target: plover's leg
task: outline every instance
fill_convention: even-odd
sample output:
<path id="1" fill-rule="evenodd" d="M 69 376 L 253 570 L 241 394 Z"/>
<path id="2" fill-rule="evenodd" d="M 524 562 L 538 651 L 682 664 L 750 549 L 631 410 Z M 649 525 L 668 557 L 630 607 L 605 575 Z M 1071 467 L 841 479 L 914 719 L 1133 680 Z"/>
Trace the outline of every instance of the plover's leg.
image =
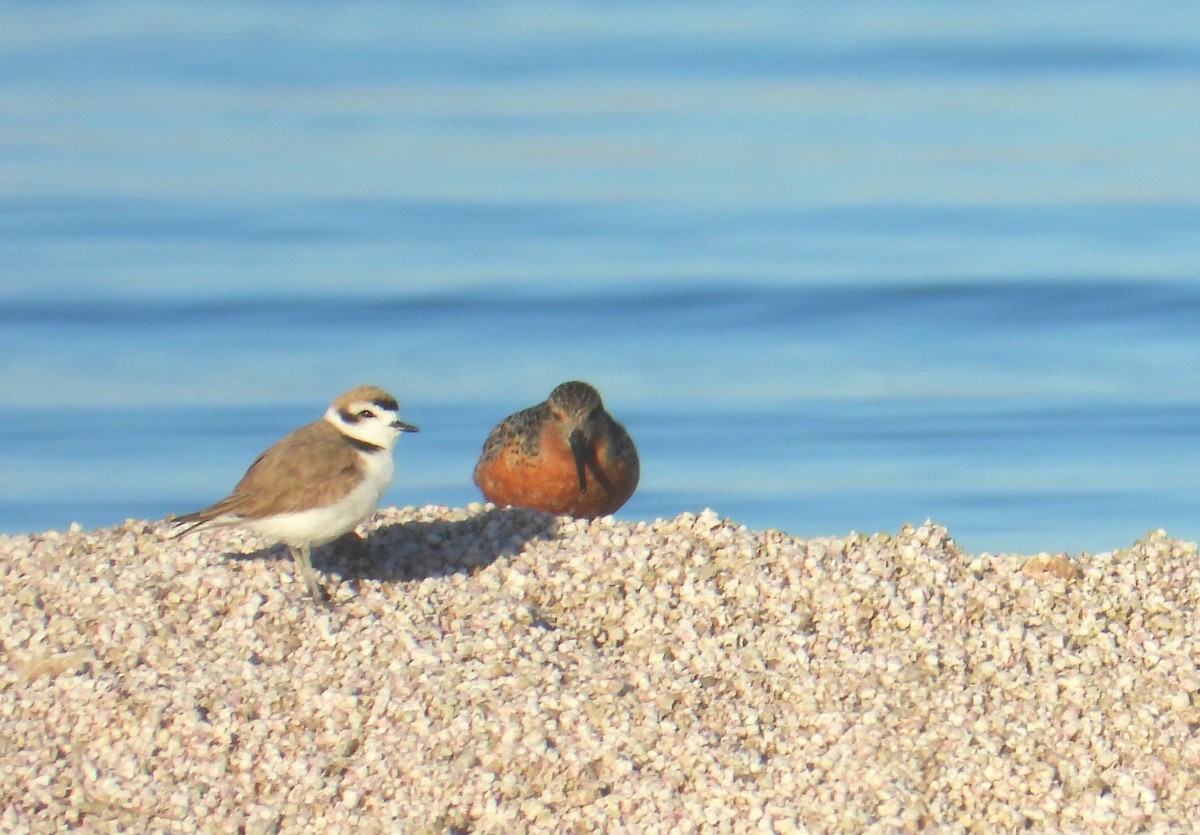
<path id="1" fill-rule="evenodd" d="M 310 546 L 304 546 L 294 546 L 290 548 L 296 567 L 312 598 L 319 602 L 325 602 L 329 597 L 317 581 L 311 566 L 310 555 Z"/>

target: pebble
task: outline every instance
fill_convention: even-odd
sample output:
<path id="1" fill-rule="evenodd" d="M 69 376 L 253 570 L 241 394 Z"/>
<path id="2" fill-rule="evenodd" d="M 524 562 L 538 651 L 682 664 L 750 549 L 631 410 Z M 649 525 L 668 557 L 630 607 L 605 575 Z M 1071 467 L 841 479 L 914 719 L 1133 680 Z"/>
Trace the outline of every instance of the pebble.
<path id="1" fill-rule="evenodd" d="M 808 539 L 749 529 L 709 511 L 650 522 L 581 521 L 477 505 L 384 509 L 362 526 L 370 557 L 317 551 L 313 559 L 336 604 L 325 608 L 302 595 L 287 554 L 233 529 L 172 541 L 161 523 L 133 520 L 114 528 L 0 537 L 0 828 L 7 832 L 105 831 L 388 832 L 715 831 L 777 833 L 803 832 L 1190 831 L 1200 819 L 1200 566 L 1196 545 L 1153 531 L 1130 548 L 1093 555 L 968 555 L 932 520 L 891 533 Z"/>

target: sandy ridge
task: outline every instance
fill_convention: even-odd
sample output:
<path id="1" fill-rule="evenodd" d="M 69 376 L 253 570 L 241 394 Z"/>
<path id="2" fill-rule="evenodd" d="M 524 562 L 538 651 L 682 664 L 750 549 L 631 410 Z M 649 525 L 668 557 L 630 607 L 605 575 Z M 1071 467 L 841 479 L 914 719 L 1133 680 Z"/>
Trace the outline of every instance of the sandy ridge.
<path id="1" fill-rule="evenodd" d="M 1200 575 L 1196 545 L 1153 532 L 1129 549 L 1090 555 L 1021 557 L 966 554 L 933 522 L 888 535 L 806 539 L 741 527 L 708 511 L 650 523 L 573 520 L 476 506 L 385 509 L 364 526 L 369 546 L 313 559 L 340 604 L 327 610 L 304 598 L 281 551 L 233 556 L 262 544 L 234 530 L 169 541 L 158 522 L 0 538 L 0 830 L 49 833 L 71 823 L 86 831 L 237 832 L 802 831 L 1190 831 L 1200 817 L 1200 633 L 1197 628 Z"/>

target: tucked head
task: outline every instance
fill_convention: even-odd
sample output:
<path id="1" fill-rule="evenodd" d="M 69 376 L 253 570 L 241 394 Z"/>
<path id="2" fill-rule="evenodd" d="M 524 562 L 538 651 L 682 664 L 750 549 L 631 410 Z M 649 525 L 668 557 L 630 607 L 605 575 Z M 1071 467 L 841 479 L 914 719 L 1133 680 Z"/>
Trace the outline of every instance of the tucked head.
<path id="1" fill-rule="evenodd" d="M 417 432 L 419 428 L 398 419 L 399 404 L 395 397 L 381 388 L 368 385 L 355 388 L 336 398 L 326 412 L 324 418 L 344 434 L 357 440 L 388 449 L 393 447 L 399 434 L 403 432 Z"/>
<path id="2" fill-rule="evenodd" d="M 574 457 L 579 488 L 582 493 L 588 490 L 586 472 L 587 465 L 595 458 L 591 445 L 603 433 L 607 423 L 601 398 L 597 390 L 586 382 L 572 381 L 561 384 L 554 389 L 547 400 L 547 405 L 552 416 L 559 423 Z"/>
<path id="3" fill-rule="evenodd" d="M 579 381 L 561 383 L 551 393 L 547 401 L 550 410 L 557 418 L 577 423 L 585 422 L 594 412 L 603 411 L 603 403 L 597 390 L 587 383 Z"/>

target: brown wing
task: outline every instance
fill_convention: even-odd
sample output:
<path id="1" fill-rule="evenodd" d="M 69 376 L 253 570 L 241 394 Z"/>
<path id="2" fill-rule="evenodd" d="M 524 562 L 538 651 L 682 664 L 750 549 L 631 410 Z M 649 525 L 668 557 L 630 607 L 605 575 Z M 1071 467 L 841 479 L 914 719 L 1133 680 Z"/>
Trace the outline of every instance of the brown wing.
<path id="1" fill-rule="evenodd" d="M 513 447 L 523 455 L 533 457 L 537 455 L 540 447 L 541 429 L 546 420 L 550 419 L 548 406 L 544 402 L 509 416 L 494 428 L 485 442 L 479 462 L 481 464 L 496 458 L 504 449 Z"/>
<path id="2" fill-rule="evenodd" d="M 603 512 L 613 512 L 625 503 L 635 491 L 640 479 L 640 462 L 635 443 L 623 425 L 606 415 L 608 423 L 607 444 L 604 453 L 604 464 L 605 474 L 609 483 L 605 485 L 611 496 L 611 505 Z"/>
<path id="3" fill-rule="evenodd" d="M 622 463 L 625 467 L 637 471 L 639 467 L 638 453 L 634 441 L 622 424 L 618 422 L 606 413 L 607 421 L 608 453 L 610 458 Z"/>
<path id="4" fill-rule="evenodd" d="M 293 512 L 331 503 L 343 494 L 361 474 L 360 460 L 355 450 L 335 428 L 322 420 L 298 429 L 261 454 L 250 467 L 229 496 L 203 510 L 175 519 L 177 524 L 195 523 L 190 527 L 224 516 L 253 519 L 280 513 Z"/>

